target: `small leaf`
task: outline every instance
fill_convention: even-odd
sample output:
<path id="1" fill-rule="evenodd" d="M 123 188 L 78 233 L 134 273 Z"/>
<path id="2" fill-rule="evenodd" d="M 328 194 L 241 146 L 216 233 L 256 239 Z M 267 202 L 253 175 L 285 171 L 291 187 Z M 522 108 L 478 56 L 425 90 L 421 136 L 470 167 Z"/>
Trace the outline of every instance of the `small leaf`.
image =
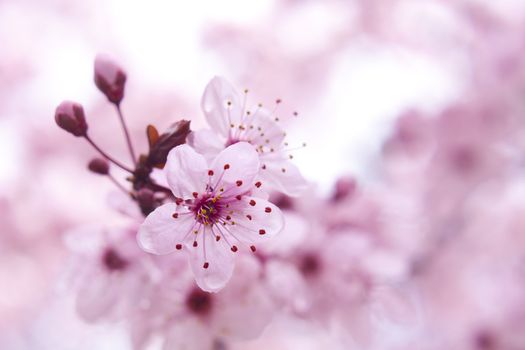
<path id="1" fill-rule="evenodd" d="M 148 141 L 150 151 L 157 142 L 159 138 L 159 134 L 157 129 L 152 125 L 148 125 L 146 130 Z"/>
<path id="2" fill-rule="evenodd" d="M 185 120 L 181 120 L 171 125 L 171 126 L 167 131 L 160 135 L 151 148 L 147 158 L 147 164 L 152 167 L 163 168 L 170 150 L 177 146 L 185 143 L 187 135 L 191 132 L 190 127 L 190 121 Z"/>

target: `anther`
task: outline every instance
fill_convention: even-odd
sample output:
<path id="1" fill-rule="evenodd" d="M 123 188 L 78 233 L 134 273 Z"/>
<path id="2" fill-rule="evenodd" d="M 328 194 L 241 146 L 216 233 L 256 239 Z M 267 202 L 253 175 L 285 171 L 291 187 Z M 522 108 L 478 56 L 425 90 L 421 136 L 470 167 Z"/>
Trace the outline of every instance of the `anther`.
<path id="1" fill-rule="evenodd" d="M 209 265 L 208 261 L 207 263 L 206 261 L 203 265 L 204 270 L 205 269 L 208 269 Z"/>
<path id="2" fill-rule="evenodd" d="M 242 186 L 243 182 L 244 181 L 238 180 L 237 179 L 236 184 L 238 187 Z"/>
<path id="3" fill-rule="evenodd" d="M 280 170 L 284 173 L 287 171 L 285 170 L 287 169 L 283 168 Z"/>
<path id="4" fill-rule="evenodd" d="M 253 244 L 251 247 L 250 245 L 250 248 L 252 252 L 256 252 L 256 248 Z"/>
<path id="5" fill-rule="evenodd" d="M 225 164 L 224 166 L 224 170 L 226 170 L 230 168 L 230 165 L 229 164 Z"/>
<path id="6" fill-rule="evenodd" d="M 216 236 L 215 238 L 217 242 L 219 241 L 221 237 L 220 236 Z"/>
<path id="7" fill-rule="evenodd" d="M 252 206 L 255 206 L 256 204 L 255 200 L 251 199 L 253 200 L 250 200 L 249 204 Z"/>
<path id="8" fill-rule="evenodd" d="M 179 213 L 173 213 L 172 216 L 174 219 L 177 219 L 179 215 L 177 214 Z"/>
<path id="9" fill-rule="evenodd" d="M 250 220 L 252 220 L 252 216 L 248 214 L 245 216 Z"/>
<path id="10" fill-rule="evenodd" d="M 241 195 L 237 195 L 236 198 L 237 200 L 241 200 L 242 198 L 242 196 Z"/>
<path id="11" fill-rule="evenodd" d="M 193 247 L 197 247 L 198 245 L 197 241 L 194 241 L 193 243 Z"/>
<path id="12" fill-rule="evenodd" d="M 273 210 L 269 207 L 266 207 L 265 210 L 266 213 L 269 213 Z"/>
<path id="13" fill-rule="evenodd" d="M 260 229 L 259 232 L 260 235 L 262 235 L 266 234 L 266 231 L 264 229 Z"/>
<path id="14" fill-rule="evenodd" d="M 233 252 L 237 252 L 238 250 L 237 246 L 233 245 L 231 248 L 232 253 Z"/>
<path id="15" fill-rule="evenodd" d="M 259 180 L 258 182 L 255 183 L 255 186 L 258 188 L 260 188 L 262 184 Z"/>
<path id="16" fill-rule="evenodd" d="M 226 218 L 226 220 L 229 220 L 227 221 L 231 220 L 231 216 L 227 215 Z"/>
<path id="17" fill-rule="evenodd" d="M 193 192 L 192 194 L 194 198 L 197 198 L 198 197 L 198 193 L 197 192 Z"/>
<path id="18" fill-rule="evenodd" d="M 278 99 L 275 101 L 277 105 L 278 104 L 279 104 L 283 101 L 280 99 Z"/>
<path id="19" fill-rule="evenodd" d="M 213 176 L 214 174 L 213 170 L 209 170 L 208 172 L 208 176 Z"/>
<path id="20" fill-rule="evenodd" d="M 182 249 L 182 245 L 180 244 L 176 244 L 176 246 L 175 246 L 177 250 L 181 250 Z"/>

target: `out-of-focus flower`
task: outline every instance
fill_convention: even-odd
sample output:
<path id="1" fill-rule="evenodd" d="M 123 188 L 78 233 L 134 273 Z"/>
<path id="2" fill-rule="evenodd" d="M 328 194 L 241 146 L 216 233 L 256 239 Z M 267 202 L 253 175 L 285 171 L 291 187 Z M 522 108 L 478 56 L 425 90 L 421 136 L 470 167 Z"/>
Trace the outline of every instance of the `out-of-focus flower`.
<path id="1" fill-rule="evenodd" d="M 106 95 L 109 101 L 115 104 L 120 104 L 124 96 L 124 90 L 127 77 L 125 72 L 116 62 L 106 55 L 98 54 L 95 60 L 94 77 L 95 83 L 99 90 Z"/>
<path id="2" fill-rule="evenodd" d="M 189 269 L 180 269 L 180 262 L 170 258 L 157 264 L 164 275 L 152 293 L 149 306 L 143 309 L 132 322 L 133 333 L 142 335 L 136 339 L 136 344 L 146 344 L 156 333 L 164 339 L 163 349 L 200 350 L 221 349 L 220 344 L 227 345 L 231 342 L 256 338 L 270 322 L 277 309 L 261 278 L 262 274 L 260 263 L 250 254 L 241 254 L 236 272 L 226 287 L 217 293 L 207 293 L 197 286 Z"/>
<path id="3" fill-rule="evenodd" d="M 205 291 L 217 291 L 223 288 L 231 277 L 234 266 L 234 255 L 239 249 L 237 244 L 247 244 L 252 251 L 256 250 L 255 243 L 260 242 L 280 232 L 284 224 L 282 213 L 275 205 L 263 199 L 251 196 L 262 183 L 255 180 L 259 170 L 259 159 L 253 147 L 244 142 L 238 142 L 221 151 L 209 166 L 205 158 L 186 145 L 178 146 L 169 153 L 166 167 L 168 183 L 175 196 L 175 203 L 164 204 L 150 214 L 140 228 L 138 235 L 138 241 L 144 250 L 157 254 L 167 254 L 185 247 L 189 253 L 191 265 L 199 286 Z"/>
<path id="4" fill-rule="evenodd" d="M 70 284 L 77 290 L 76 301 L 77 313 L 88 322 L 95 322 L 103 319 L 116 320 L 131 316 L 136 311 L 151 285 L 151 280 L 148 270 L 150 257 L 138 248 L 136 244 L 134 229 L 106 229 L 99 227 L 84 227 L 71 232 L 66 238 L 66 242 L 71 251 L 75 253 L 71 268 Z"/>
<path id="5" fill-rule="evenodd" d="M 208 157 L 213 157 L 224 148 L 241 141 L 249 143 L 254 147 L 259 156 L 261 164 L 260 179 L 272 188 L 288 195 L 297 196 L 306 188 L 306 182 L 295 165 L 290 161 L 291 157 L 287 148 L 287 144 L 284 140 L 286 134 L 278 124 L 278 118 L 271 112 L 259 105 L 252 111 L 248 109 L 246 98 L 247 92 L 242 97 L 224 78 L 216 77 L 208 83 L 202 98 L 202 109 L 212 130 L 204 130 L 191 133 L 189 141 L 196 150 Z"/>

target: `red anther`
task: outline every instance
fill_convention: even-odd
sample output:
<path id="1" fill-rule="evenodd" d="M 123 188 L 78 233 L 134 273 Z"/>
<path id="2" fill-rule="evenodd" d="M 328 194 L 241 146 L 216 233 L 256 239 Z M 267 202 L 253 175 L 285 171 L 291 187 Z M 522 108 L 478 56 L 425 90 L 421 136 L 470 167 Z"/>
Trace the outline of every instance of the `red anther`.
<path id="1" fill-rule="evenodd" d="M 226 170 L 230 168 L 230 165 L 229 164 L 225 164 L 224 166 L 224 170 Z"/>
<path id="2" fill-rule="evenodd" d="M 266 213 L 269 213 L 273 210 L 269 207 L 266 207 L 265 210 Z"/>
<path id="3" fill-rule="evenodd" d="M 242 196 L 241 195 L 237 195 L 236 198 L 237 200 L 241 200 L 242 198 Z"/>
<path id="4" fill-rule="evenodd" d="M 194 198 L 197 198 L 198 197 L 198 193 L 197 192 L 193 192 L 192 194 Z"/>
<path id="5" fill-rule="evenodd" d="M 237 179 L 236 184 L 238 187 L 242 186 L 243 182 L 240 180 L 238 180 Z"/>
<path id="6" fill-rule="evenodd" d="M 176 246 L 175 246 L 177 250 L 181 250 L 182 249 L 182 245 L 180 244 L 176 244 Z"/>
<path id="7" fill-rule="evenodd" d="M 206 269 L 209 267 L 209 263 L 207 262 L 206 261 L 203 265 L 203 268 Z"/>
<path id="8" fill-rule="evenodd" d="M 250 200 L 249 204 L 252 206 L 255 206 L 256 204 L 255 200 L 251 199 L 253 200 Z"/>
<path id="9" fill-rule="evenodd" d="M 227 215 L 226 218 L 226 220 L 231 220 L 231 216 Z"/>
<path id="10" fill-rule="evenodd" d="M 198 245 L 197 241 L 194 241 L 193 243 L 193 247 L 197 247 Z"/>
<path id="11" fill-rule="evenodd" d="M 283 101 L 281 99 L 277 99 L 276 102 L 276 104 L 279 104 Z"/>
<path id="12" fill-rule="evenodd" d="M 245 216 L 250 220 L 252 220 L 252 216 L 248 214 Z"/>
<path id="13" fill-rule="evenodd" d="M 177 219 L 179 215 L 179 214 L 175 212 L 175 213 L 172 214 L 172 217 L 175 219 Z"/>
<path id="14" fill-rule="evenodd" d="M 256 248 L 253 244 L 251 247 L 250 245 L 250 248 L 252 252 L 256 252 Z"/>
<path id="15" fill-rule="evenodd" d="M 266 231 L 264 229 L 260 229 L 259 232 L 260 235 L 262 235 L 266 234 Z"/>
<path id="16" fill-rule="evenodd" d="M 208 173 L 209 176 L 213 176 L 214 174 L 213 170 L 209 170 Z"/>
<path id="17" fill-rule="evenodd" d="M 221 237 L 220 236 L 216 236 L 215 238 L 217 242 L 219 241 Z"/>
<path id="18" fill-rule="evenodd" d="M 232 253 L 233 252 L 237 252 L 238 250 L 237 246 L 233 245 L 231 248 Z"/>
<path id="19" fill-rule="evenodd" d="M 255 183 L 255 185 L 257 188 L 261 187 L 262 183 L 259 181 Z"/>

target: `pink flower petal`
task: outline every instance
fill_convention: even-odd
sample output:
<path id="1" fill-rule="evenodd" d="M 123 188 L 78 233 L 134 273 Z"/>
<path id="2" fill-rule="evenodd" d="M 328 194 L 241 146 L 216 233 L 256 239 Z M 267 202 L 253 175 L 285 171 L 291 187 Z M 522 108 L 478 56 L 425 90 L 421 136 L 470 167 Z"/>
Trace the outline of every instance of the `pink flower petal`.
<path id="1" fill-rule="evenodd" d="M 185 144 L 176 147 L 168 154 L 166 166 L 167 177 L 169 185 L 176 197 L 184 198 L 190 198 L 193 192 L 199 192 L 204 190 L 208 180 L 207 173 L 208 166 L 205 158 L 194 150 L 189 146 Z"/>
<path id="2" fill-rule="evenodd" d="M 203 155 L 206 159 L 213 160 L 225 147 L 225 140 L 221 140 L 216 133 L 210 130 L 205 129 L 196 131 L 191 132 L 188 136 L 187 142 L 199 153 Z"/>
<path id="3" fill-rule="evenodd" d="M 210 292 L 216 292 L 222 289 L 227 283 L 232 275 L 234 267 L 234 254 L 231 250 L 225 239 L 216 240 L 216 233 L 209 226 L 205 226 L 196 237 L 197 247 L 191 246 L 187 246 L 190 253 L 190 263 L 198 285 L 202 290 Z"/>
<path id="4" fill-rule="evenodd" d="M 139 244 L 142 249 L 148 252 L 156 254 L 167 254 L 172 252 L 177 249 L 175 245 L 181 244 L 186 236 L 192 237 L 188 233 L 194 226 L 196 222 L 193 213 L 186 214 L 187 211 L 173 203 L 168 203 L 159 207 L 149 214 L 142 225 L 140 226 L 137 238 Z M 178 217 L 174 219 L 173 214 L 178 212 Z"/>
<path id="5" fill-rule="evenodd" d="M 261 170 L 260 177 L 264 185 L 267 185 L 272 188 L 289 196 L 299 196 L 303 191 L 307 189 L 308 184 L 294 164 L 286 159 L 276 160 L 278 159 L 265 159 L 261 162 L 263 163 L 263 169 Z"/>
<path id="6" fill-rule="evenodd" d="M 243 193 L 249 190 L 254 185 L 256 177 L 259 171 L 259 157 L 253 146 L 245 142 L 239 142 L 228 147 L 219 153 L 212 163 L 211 168 L 215 173 L 214 181 L 217 182 L 220 178 L 219 186 L 224 187 L 220 184 L 226 184 L 224 193 L 233 196 L 237 193 Z M 230 187 L 230 191 L 226 191 L 226 187 Z"/>
<path id="7" fill-rule="evenodd" d="M 242 211 L 232 214 L 233 221 L 235 221 L 235 225 L 229 226 L 230 232 L 238 239 L 243 242 L 250 243 L 256 243 L 265 240 L 278 234 L 284 227 L 284 216 L 278 207 L 271 203 L 260 198 L 244 196 L 242 200 L 246 206 Z"/>
<path id="8" fill-rule="evenodd" d="M 241 100 L 239 96 L 232 86 L 224 79 L 219 77 L 214 77 L 208 84 L 205 89 L 202 99 L 201 104 L 202 109 L 210 126 L 216 131 L 226 138 L 230 135 L 231 123 L 237 126 L 239 125 L 242 112 Z"/>

